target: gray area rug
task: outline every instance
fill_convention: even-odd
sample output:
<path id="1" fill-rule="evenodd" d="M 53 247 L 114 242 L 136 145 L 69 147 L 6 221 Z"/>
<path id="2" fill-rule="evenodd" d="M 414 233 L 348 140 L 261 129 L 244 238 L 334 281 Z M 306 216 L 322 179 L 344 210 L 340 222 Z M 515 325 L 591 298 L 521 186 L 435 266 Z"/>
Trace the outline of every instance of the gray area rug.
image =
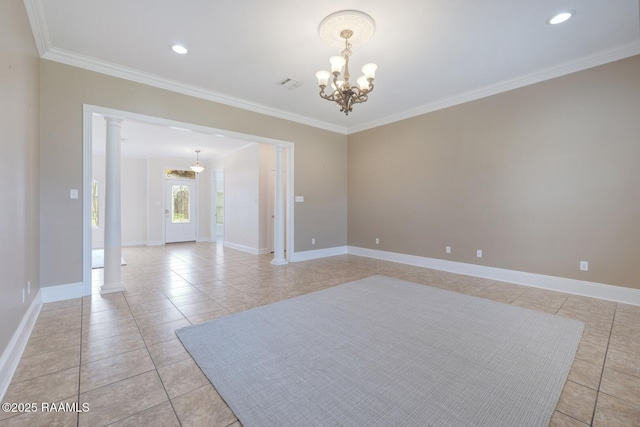
<path id="1" fill-rule="evenodd" d="M 368 278 L 181 329 L 176 332 L 181 341 L 244 426 L 544 426 L 548 425 L 577 350 L 584 324 L 573 320 L 382 276 Z"/>

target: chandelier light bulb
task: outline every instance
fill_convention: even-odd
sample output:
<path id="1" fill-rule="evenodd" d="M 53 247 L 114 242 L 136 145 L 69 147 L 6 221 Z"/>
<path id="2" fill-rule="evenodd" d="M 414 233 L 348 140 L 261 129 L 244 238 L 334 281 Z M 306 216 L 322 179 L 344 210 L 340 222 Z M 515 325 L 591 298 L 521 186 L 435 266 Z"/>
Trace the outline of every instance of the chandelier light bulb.
<path id="1" fill-rule="evenodd" d="M 369 83 L 366 76 L 363 75 L 357 79 L 357 83 L 360 89 L 363 90 L 368 90 L 369 88 Z"/>
<path id="2" fill-rule="evenodd" d="M 319 86 L 327 86 L 328 81 L 329 77 L 330 79 L 331 73 L 325 70 L 321 70 L 316 73 L 316 77 L 318 81 Z"/>
<path id="3" fill-rule="evenodd" d="M 366 78 L 369 79 L 369 78 L 373 79 L 375 77 L 375 73 L 377 69 L 377 65 L 373 63 L 368 63 L 363 66 L 361 70 Z"/>
<path id="4" fill-rule="evenodd" d="M 332 73 L 336 73 L 336 72 L 340 73 L 342 71 L 342 67 L 345 65 L 346 61 L 344 57 L 340 56 L 333 56 L 330 58 L 331 70 L 332 68 Z"/>

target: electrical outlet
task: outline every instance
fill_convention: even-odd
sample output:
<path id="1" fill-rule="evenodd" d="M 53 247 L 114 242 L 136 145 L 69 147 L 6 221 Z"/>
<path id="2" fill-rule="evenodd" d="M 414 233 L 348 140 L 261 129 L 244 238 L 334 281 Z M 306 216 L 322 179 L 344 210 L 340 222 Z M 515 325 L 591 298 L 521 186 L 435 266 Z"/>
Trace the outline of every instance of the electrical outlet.
<path id="1" fill-rule="evenodd" d="M 379 245 L 380 241 L 379 237 L 378 239 L 377 237 L 375 240 L 376 245 Z"/>
<path id="2" fill-rule="evenodd" d="M 476 255 L 478 258 L 482 258 L 483 255 L 482 250 L 478 249 L 476 253 Z"/>
<path id="3" fill-rule="evenodd" d="M 312 245 L 315 245 L 316 243 L 316 242 L 315 238 L 312 238 L 311 241 Z"/>
<path id="4" fill-rule="evenodd" d="M 25 289 L 23 286 L 22 291 L 22 303 L 26 302 L 25 301 Z"/>
<path id="5" fill-rule="evenodd" d="M 580 261 L 580 270 L 583 271 L 588 271 L 589 267 L 588 265 L 588 261 Z"/>
<path id="6" fill-rule="evenodd" d="M 446 246 L 446 248 L 445 249 L 447 254 L 450 254 L 451 252 L 451 248 L 450 246 Z"/>
<path id="7" fill-rule="evenodd" d="M 27 293 L 30 294 L 30 281 L 28 281 L 27 284 Z"/>

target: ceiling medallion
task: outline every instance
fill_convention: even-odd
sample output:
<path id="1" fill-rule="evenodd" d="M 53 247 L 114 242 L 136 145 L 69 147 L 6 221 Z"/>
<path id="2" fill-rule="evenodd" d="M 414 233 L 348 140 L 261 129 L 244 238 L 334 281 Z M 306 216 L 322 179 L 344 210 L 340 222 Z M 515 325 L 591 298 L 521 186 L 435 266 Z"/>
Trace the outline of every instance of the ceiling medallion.
<path id="1" fill-rule="evenodd" d="M 352 54 L 351 49 L 354 43 L 364 42 L 370 39 L 375 31 L 375 23 L 369 15 L 358 11 L 347 10 L 331 14 L 322 21 L 319 27 L 318 32 L 321 39 L 332 46 L 345 46 L 340 56 L 334 56 L 330 58 L 331 72 L 324 70 L 316 73 L 320 90 L 320 97 L 333 102 L 347 115 L 351 112 L 354 104 L 366 102 L 369 94 L 373 89 L 373 82 L 377 65 L 370 62 L 362 67 L 363 75 L 357 79 L 357 86 L 350 84 L 349 61 Z M 332 92 L 328 95 L 325 90 L 332 75 Z M 343 71 L 343 79 L 338 79 Z"/>

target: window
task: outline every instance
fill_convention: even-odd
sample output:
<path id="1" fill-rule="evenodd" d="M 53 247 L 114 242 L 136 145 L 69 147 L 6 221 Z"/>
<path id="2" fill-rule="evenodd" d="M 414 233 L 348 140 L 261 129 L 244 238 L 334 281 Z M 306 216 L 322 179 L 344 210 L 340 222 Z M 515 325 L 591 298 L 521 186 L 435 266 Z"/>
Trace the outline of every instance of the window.
<path id="1" fill-rule="evenodd" d="M 216 195 L 216 224 L 220 224 L 220 225 L 224 223 L 224 195 L 222 191 L 218 191 Z"/>
<path id="2" fill-rule="evenodd" d="M 194 171 L 190 170 L 184 170 L 166 169 L 165 171 L 165 175 L 167 179 L 196 179 L 196 174 Z"/>
<path id="3" fill-rule="evenodd" d="M 174 185 L 172 187 L 172 223 L 190 223 L 190 189 L 188 186 Z"/>
<path id="4" fill-rule="evenodd" d="M 91 219 L 91 223 L 92 227 L 96 228 L 100 226 L 99 221 L 99 204 L 98 183 L 96 180 L 92 180 L 91 195 L 92 204 Z"/>

